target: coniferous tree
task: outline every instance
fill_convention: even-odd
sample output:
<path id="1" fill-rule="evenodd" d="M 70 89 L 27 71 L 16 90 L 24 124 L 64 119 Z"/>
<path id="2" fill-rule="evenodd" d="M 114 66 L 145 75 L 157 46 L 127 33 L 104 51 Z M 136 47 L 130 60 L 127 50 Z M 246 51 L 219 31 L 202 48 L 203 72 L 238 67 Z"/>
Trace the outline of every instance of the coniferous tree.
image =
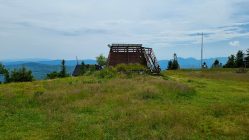
<path id="1" fill-rule="evenodd" d="M 63 59 L 61 63 L 61 70 L 62 71 L 58 72 L 55 71 L 48 74 L 47 75 L 46 79 L 47 78 L 48 79 L 63 78 L 70 76 L 69 75 L 68 73 L 67 75 L 66 67 L 65 63 L 66 63 L 64 59 Z"/>
<path id="2" fill-rule="evenodd" d="M 32 71 L 28 70 L 24 67 L 23 67 L 19 69 L 13 69 L 15 70 L 11 71 L 10 78 L 10 82 L 26 82 L 33 81 L 33 78 Z"/>
<path id="3" fill-rule="evenodd" d="M 248 48 L 246 52 L 245 59 L 248 63 L 249 61 L 249 50 Z"/>
<path id="4" fill-rule="evenodd" d="M 61 65 L 60 77 L 62 78 L 67 77 L 66 68 L 65 64 L 65 60 L 63 58 Z"/>
<path id="5" fill-rule="evenodd" d="M 179 67 L 180 69 L 179 64 L 177 60 L 173 60 L 172 65 L 172 69 L 175 70 L 179 69 Z"/>
<path id="6" fill-rule="evenodd" d="M 247 69 L 249 66 L 249 49 L 247 49 L 244 60 L 245 60 L 245 65 Z"/>
<path id="7" fill-rule="evenodd" d="M 239 50 L 241 51 L 238 51 L 236 55 L 235 64 L 237 68 L 244 67 L 244 55 L 243 51 Z"/>
<path id="8" fill-rule="evenodd" d="M 212 68 L 218 68 L 222 67 L 222 65 L 217 58 L 212 65 Z"/>
<path id="9" fill-rule="evenodd" d="M 167 69 L 170 70 L 172 67 L 172 63 L 171 59 L 168 63 Z"/>
<path id="10" fill-rule="evenodd" d="M 3 74 L 5 79 L 6 84 L 7 83 L 10 82 L 9 76 L 9 72 L 5 67 L 4 65 L 0 63 L 0 74 Z"/>
<path id="11" fill-rule="evenodd" d="M 224 68 L 235 68 L 236 67 L 235 60 L 235 56 L 234 55 L 230 55 L 232 56 L 228 57 L 228 61 L 227 62 L 224 66 Z"/>
<path id="12" fill-rule="evenodd" d="M 177 55 L 175 53 L 174 55 L 174 59 L 169 61 L 168 66 L 168 70 L 175 70 L 180 69 L 180 66 L 177 59 Z"/>

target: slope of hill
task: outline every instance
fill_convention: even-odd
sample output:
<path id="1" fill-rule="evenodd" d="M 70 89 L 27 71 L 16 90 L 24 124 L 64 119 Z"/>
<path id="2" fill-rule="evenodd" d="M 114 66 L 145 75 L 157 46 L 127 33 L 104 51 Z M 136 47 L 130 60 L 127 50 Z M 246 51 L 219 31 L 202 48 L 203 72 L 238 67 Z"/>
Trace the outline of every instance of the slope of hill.
<path id="1" fill-rule="evenodd" d="M 127 77 L 123 75 L 119 75 L 115 78 L 107 79 L 99 79 L 95 76 L 89 76 L 42 81 L 38 81 L 30 83 L 16 83 L 0 85 L 0 139 L 7 139 L 70 139 L 76 140 L 87 139 L 248 139 L 249 121 L 249 74 L 238 74 L 231 70 L 194 71 L 186 70 L 184 71 L 168 71 L 163 73 L 163 76 L 154 76 L 139 75 L 131 77 Z"/>

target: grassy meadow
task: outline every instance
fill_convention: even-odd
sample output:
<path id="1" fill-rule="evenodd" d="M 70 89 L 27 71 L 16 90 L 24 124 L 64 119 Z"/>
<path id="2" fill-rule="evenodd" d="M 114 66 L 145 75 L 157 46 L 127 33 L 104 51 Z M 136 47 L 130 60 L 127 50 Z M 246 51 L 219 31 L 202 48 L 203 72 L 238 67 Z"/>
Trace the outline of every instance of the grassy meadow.
<path id="1" fill-rule="evenodd" d="M 62 140 L 103 139 L 175 139 L 232 139 L 245 140 L 249 139 L 249 73 L 243 74 L 236 73 L 232 68 L 228 70 L 208 70 L 204 71 L 192 70 L 170 71 L 162 72 L 162 76 L 137 75 L 126 76 L 124 75 L 119 75 L 113 78 L 99 78 L 93 75 L 80 77 L 41 81 L 37 81 L 30 83 L 13 83 L 4 85 L 0 85 L 0 139 L 7 140 L 18 140 L 22 139 L 26 140 L 54 140 L 58 139 Z"/>

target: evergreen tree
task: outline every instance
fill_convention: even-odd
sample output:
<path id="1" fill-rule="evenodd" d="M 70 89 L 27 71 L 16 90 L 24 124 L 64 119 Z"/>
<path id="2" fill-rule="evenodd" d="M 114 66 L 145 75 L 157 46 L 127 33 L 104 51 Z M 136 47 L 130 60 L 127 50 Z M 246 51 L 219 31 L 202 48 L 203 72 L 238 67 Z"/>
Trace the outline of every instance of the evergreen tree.
<path id="1" fill-rule="evenodd" d="M 66 64 L 65 66 L 66 62 L 64 59 L 61 61 L 61 70 L 62 71 L 58 72 L 55 71 L 48 74 L 47 75 L 47 79 L 64 78 L 69 76 L 69 74 L 67 74 Z"/>
<path id="2" fill-rule="evenodd" d="M 177 55 L 175 53 L 174 55 L 174 59 L 169 61 L 168 66 L 168 70 L 175 70 L 180 69 L 180 66 L 177 59 Z"/>
<path id="3" fill-rule="evenodd" d="M 28 82 L 33 80 L 33 78 L 32 71 L 28 70 L 24 67 L 23 67 L 19 69 L 13 69 L 15 70 L 11 71 L 10 80 L 10 82 Z"/>
<path id="4" fill-rule="evenodd" d="M 179 67 L 180 69 L 179 64 L 177 60 L 173 60 L 172 65 L 172 69 L 175 70 L 179 69 Z"/>
<path id="5" fill-rule="evenodd" d="M 0 74 L 2 74 L 6 73 L 7 70 L 4 65 L 0 63 Z"/>
<path id="6" fill-rule="evenodd" d="M 232 56 L 228 57 L 228 61 L 227 62 L 224 66 L 224 68 L 235 68 L 236 67 L 235 60 L 235 56 L 234 55 L 230 55 Z"/>
<path id="7" fill-rule="evenodd" d="M 212 65 L 212 68 L 218 68 L 222 67 L 222 65 L 217 58 Z"/>
<path id="8" fill-rule="evenodd" d="M 170 70 L 172 67 L 172 63 L 171 59 L 168 63 L 167 69 Z"/>
<path id="9" fill-rule="evenodd" d="M 239 50 L 236 55 L 235 64 L 237 68 L 244 67 L 244 55 L 243 51 Z"/>
<path id="10" fill-rule="evenodd" d="M 5 81 L 6 83 L 10 82 L 9 76 L 9 72 L 5 67 L 5 66 L 0 63 L 0 74 L 3 74 L 5 78 Z"/>
<path id="11" fill-rule="evenodd" d="M 246 52 L 245 59 L 246 66 L 248 69 L 249 65 L 249 49 L 247 49 L 247 54 Z"/>
<path id="12" fill-rule="evenodd" d="M 247 61 L 249 61 L 249 49 L 246 50 L 245 59 Z"/>
<path id="13" fill-rule="evenodd" d="M 65 60 L 63 58 L 61 65 L 61 69 L 59 77 L 63 78 L 68 76 L 66 72 Z"/>
<path id="14" fill-rule="evenodd" d="M 65 63 L 66 63 L 64 59 L 63 59 L 61 63 L 61 70 L 62 71 L 58 72 L 55 71 L 48 74 L 47 75 L 47 79 L 64 78 L 69 76 L 69 74 L 67 74 L 66 67 Z"/>

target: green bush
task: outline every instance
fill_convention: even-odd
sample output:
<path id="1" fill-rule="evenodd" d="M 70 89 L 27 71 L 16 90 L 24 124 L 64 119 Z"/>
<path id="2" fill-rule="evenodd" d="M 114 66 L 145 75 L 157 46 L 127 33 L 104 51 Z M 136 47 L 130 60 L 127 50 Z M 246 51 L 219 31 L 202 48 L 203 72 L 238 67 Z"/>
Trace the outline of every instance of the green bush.
<path id="1" fill-rule="evenodd" d="M 124 64 L 120 64 L 115 67 L 106 68 L 102 70 L 98 71 L 95 72 L 94 75 L 99 78 L 104 79 L 108 79 L 116 77 L 119 75 L 119 76 L 123 76 L 121 75 L 124 74 L 126 78 L 127 76 L 129 77 L 133 77 L 134 74 L 142 72 L 143 73 L 144 73 L 148 70 L 143 66 L 138 64 L 127 64 L 129 65 Z M 93 73 L 89 73 L 88 75 L 90 75 Z M 88 74 L 87 73 L 85 74 L 86 75 Z"/>
<path id="2" fill-rule="evenodd" d="M 87 65 L 84 64 L 82 65 L 81 66 L 80 75 L 93 75 L 91 74 L 95 73 L 96 70 L 97 72 L 97 65 L 93 65 L 85 64 Z"/>
<path id="3" fill-rule="evenodd" d="M 54 72 L 47 74 L 47 79 L 55 79 L 59 77 L 60 73 L 59 73 L 55 71 Z"/>
<path id="4" fill-rule="evenodd" d="M 146 69 L 143 65 L 137 64 L 127 64 L 129 65 L 125 64 L 120 64 L 118 65 L 114 68 L 118 71 L 117 72 L 129 73 L 130 72 L 142 72 L 140 71 L 145 72 L 146 70 Z"/>
<path id="5" fill-rule="evenodd" d="M 32 71 L 28 70 L 24 67 L 19 69 L 13 69 L 15 70 L 11 71 L 10 80 L 10 82 L 26 82 L 33 81 L 33 78 Z"/>
<path id="6" fill-rule="evenodd" d="M 113 78 L 117 76 L 117 71 L 115 69 L 111 68 L 106 68 L 100 71 L 97 71 L 95 74 L 96 77 L 103 79 L 108 79 Z"/>

